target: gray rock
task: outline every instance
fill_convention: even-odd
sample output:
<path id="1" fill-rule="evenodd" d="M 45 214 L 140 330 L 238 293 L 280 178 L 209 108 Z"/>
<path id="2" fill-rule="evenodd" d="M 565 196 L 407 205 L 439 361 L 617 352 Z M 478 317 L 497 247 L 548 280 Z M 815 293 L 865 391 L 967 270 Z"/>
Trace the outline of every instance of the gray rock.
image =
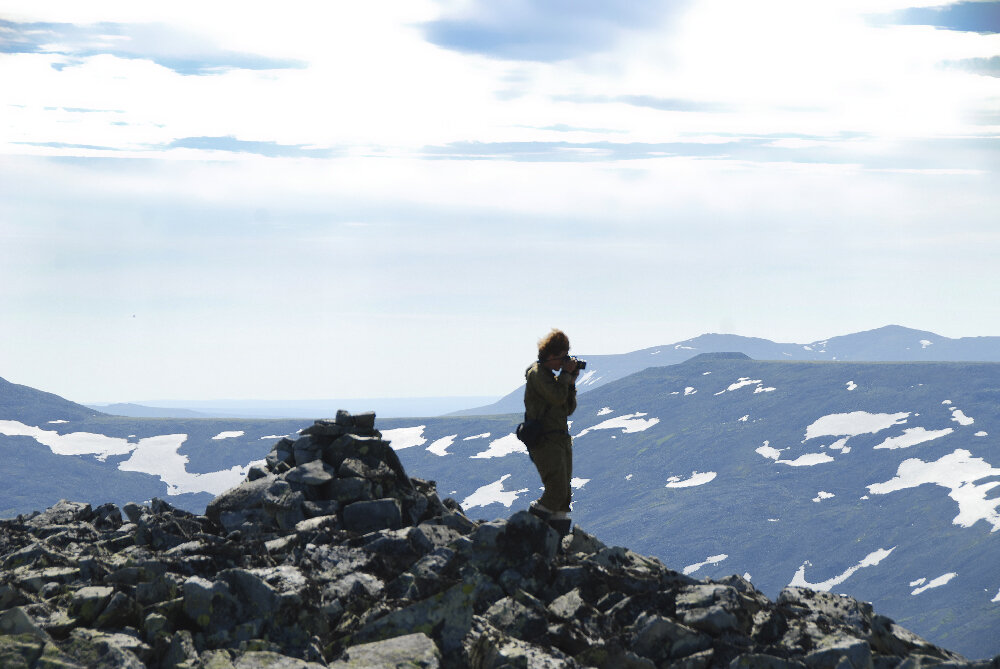
<path id="1" fill-rule="evenodd" d="M 805 669 L 806 665 L 802 662 L 780 658 L 775 656 L 761 653 L 751 653 L 738 656 L 731 661 L 729 665 L 729 669 Z"/>
<path id="2" fill-rule="evenodd" d="M 0 613 L 0 635 L 30 635 L 44 641 L 49 641 L 50 637 L 41 627 L 37 625 L 22 607 L 15 607 Z"/>
<path id="3" fill-rule="evenodd" d="M 0 665 L 6 669 L 31 669 L 42 654 L 45 642 L 31 635 L 22 634 L 20 635 L 8 635 L 0 636 Z"/>
<path id="4" fill-rule="evenodd" d="M 373 486 L 371 482 L 363 478 L 353 477 L 335 479 L 325 486 L 322 493 L 325 498 L 333 500 L 345 505 L 354 502 L 372 500 Z"/>
<path id="5" fill-rule="evenodd" d="M 60 649 L 72 659 L 91 669 L 146 669 L 144 659 L 151 659 L 152 649 L 136 637 L 125 634 L 100 632 L 84 628 L 77 628 L 71 632 L 68 640 L 60 644 Z"/>
<path id="6" fill-rule="evenodd" d="M 211 501 L 206 508 L 205 515 L 216 523 L 220 522 L 221 515 L 226 512 L 240 512 L 248 510 L 262 508 L 264 497 L 268 488 L 276 481 L 276 476 L 270 475 L 253 481 L 245 482 L 226 491 Z M 126 505 L 126 513 L 128 513 L 128 505 Z"/>
<path id="7" fill-rule="evenodd" d="M 872 656 L 869 644 L 863 640 L 845 634 L 825 636 L 817 644 L 816 649 L 808 653 L 804 659 L 804 663 L 811 669 L 870 669 L 872 662 Z"/>
<path id="8" fill-rule="evenodd" d="M 177 669 L 191 667 L 195 667 L 194 663 L 198 661 L 198 655 L 192 635 L 188 630 L 181 630 L 176 633 L 172 637 L 166 653 L 160 666 L 164 669 Z"/>
<path id="9" fill-rule="evenodd" d="M 56 525 L 67 525 L 72 523 L 89 521 L 94 515 L 90 504 L 70 501 L 63 499 L 38 515 L 26 521 L 25 525 L 38 529 Z"/>
<path id="10" fill-rule="evenodd" d="M 302 436 L 294 442 L 293 449 L 294 466 L 299 466 L 318 459 L 322 457 L 322 448 L 321 444 L 310 436 Z"/>
<path id="11" fill-rule="evenodd" d="M 633 625 L 633 649 L 639 654 L 658 662 L 663 662 L 669 659 L 682 658 L 710 648 L 712 642 L 709 636 L 661 615 L 651 614 L 642 614 Z"/>
<path id="12" fill-rule="evenodd" d="M 422 633 L 414 633 L 380 641 L 349 647 L 342 658 L 327 665 L 332 669 L 394 669 L 405 667 L 436 669 L 441 664 L 441 653 L 430 637 Z"/>
<path id="13" fill-rule="evenodd" d="M 251 651 L 242 654 L 233 665 L 235 669 L 324 669 L 323 665 L 282 655 L 271 651 Z"/>
<path id="14" fill-rule="evenodd" d="M 395 529 L 400 527 L 402 522 L 402 513 L 399 501 L 393 498 L 387 498 L 378 500 L 354 502 L 343 508 L 343 521 L 345 528 L 352 531 L 364 533 L 382 529 Z"/>
<path id="15" fill-rule="evenodd" d="M 69 612 L 84 624 L 88 624 L 96 620 L 110 600 L 115 591 L 113 587 L 103 586 L 88 586 L 80 589 L 73 594 L 70 601 Z"/>
<path id="16" fill-rule="evenodd" d="M 286 481 L 315 486 L 322 486 L 336 478 L 336 472 L 321 460 L 313 460 L 296 467 L 291 470 L 284 475 Z"/>
<path id="17" fill-rule="evenodd" d="M 434 636 L 445 653 L 460 651 L 463 639 L 471 627 L 475 604 L 481 594 L 488 586 L 488 581 L 481 574 L 474 574 L 469 581 L 462 581 L 443 592 L 404 608 L 391 612 L 364 625 L 354 637 L 360 642 L 381 640 L 408 634 L 422 633 Z"/>

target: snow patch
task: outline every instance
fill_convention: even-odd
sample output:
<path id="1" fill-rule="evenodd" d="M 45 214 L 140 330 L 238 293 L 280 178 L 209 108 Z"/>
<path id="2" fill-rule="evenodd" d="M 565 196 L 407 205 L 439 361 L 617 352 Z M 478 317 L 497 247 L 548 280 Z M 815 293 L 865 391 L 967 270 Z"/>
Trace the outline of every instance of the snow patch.
<path id="1" fill-rule="evenodd" d="M 648 415 L 645 413 L 635 413 L 608 419 L 598 424 L 582 430 L 577 436 L 577 438 L 581 437 L 591 431 L 603 429 L 614 429 L 618 428 L 622 429 L 623 433 L 632 433 L 644 431 L 650 428 L 660 422 L 658 418 L 643 419 L 642 417 Z"/>
<path id="2" fill-rule="evenodd" d="M 988 433 L 984 431 L 980 431 L 974 434 L 976 435 L 973 436 L 980 437 L 984 437 L 988 436 Z"/>
<path id="3" fill-rule="evenodd" d="M 795 467 L 804 466 L 812 466 L 835 461 L 832 457 L 825 453 L 815 453 L 805 454 L 800 456 L 794 460 L 788 460 L 780 459 L 781 450 L 769 446 L 769 442 L 765 441 L 763 446 L 759 447 L 754 451 L 764 457 L 773 460 L 777 463 Z"/>
<path id="4" fill-rule="evenodd" d="M 974 423 L 974 419 L 965 415 L 962 411 L 958 409 L 953 407 L 951 408 L 952 416 L 952 420 L 958 423 L 963 426 L 967 426 Z"/>
<path id="5" fill-rule="evenodd" d="M 1000 591 L 998 591 L 998 594 L 991 600 L 991 603 L 1000 603 Z"/>
<path id="6" fill-rule="evenodd" d="M 53 421 L 48 421 L 48 424 L 64 424 L 69 422 L 66 420 L 51 420 Z"/>
<path id="7" fill-rule="evenodd" d="M 888 481 L 867 486 L 870 494 L 886 494 L 931 483 L 950 489 L 949 496 L 959 505 L 959 513 L 953 520 L 953 524 L 968 528 L 982 519 L 992 526 L 991 532 L 1000 531 L 1000 498 L 987 499 L 988 492 L 1000 485 L 1000 481 L 989 481 L 979 485 L 974 484 L 978 480 L 1000 476 L 1000 468 L 995 468 L 981 458 L 973 457 L 968 450 L 959 449 L 932 462 L 926 462 L 916 458 L 904 460 L 898 467 L 896 476 Z"/>
<path id="8" fill-rule="evenodd" d="M 207 473 L 190 473 L 186 471 L 188 456 L 179 454 L 178 450 L 187 438 L 187 434 L 174 434 L 141 439 L 129 459 L 119 464 L 119 469 L 123 471 L 133 471 L 158 476 L 167 486 L 169 495 L 176 495 L 188 493 L 206 492 L 216 495 L 242 482 L 251 466 L 257 462 L 243 466 L 237 465 L 227 470 Z"/>
<path id="9" fill-rule="evenodd" d="M 635 474 L 629 474 L 625 476 L 625 478 L 627 481 L 631 481 L 634 475 Z"/>
<path id="10" fill-rule="evenodd" d="M 260 440 L 281 439 L 286 437 L 289 435 L 268 435 L 260 437 Z"/>
<path id="11" fill-rule="evenodd" d="M 684 575 L 689 575 L 708 565 L 717 565 L 729 557 L 726 553 L 708 557 L 705 561 L 686 566 L 682 571 Z"/>
<path id="12" fill-rule="evenodd" d="M 736 382 L 730 385 L 725 389 L 714 394 L 717 396 L 725 393 L 726 392 L 731 392 L 745 387 L 756 386 L 754 393 L 771 392 L 776 389 L 772 387 L 764 387 L 761 380 L 754 380 L 747 377 L 740 377 Z"/>
<path id="13" fill-rule="evenodd" d="M 827 591 L 845 581 L 861 568 L 876 566 L 892 553 L 896 547 L 889 549 L 879 549 L 869 554 L 858 564 L 849 568 L 840 574 L 825 581 L 817 583 L 811 583 L 806 580 L 805 575 L 806 568 L 812 566 L 811 562 L 805 561 L 798 569 L 789 585 L 793 587 L 804 587 L 816 590 Z"/>
<path id="14" fill-rule="evenodd" d="M 126 439 L 90 433 L 78 432 L 62 435 L 55 431 L 51 431 L 10 420 L 0 420 L 0 434 L 8 436 L 27 436 L 50 448 L 53 453 L 59 455 L 93 455 L 102 461 L 112 455 L 123 455 L 131 453 L 138 445 L 129 443 Z"/>
<path id="15" fill-rule="evenodd" d="M 811 500 L 814 502 L 820 502 L 825 499 L 829 499 L 835 497 L 835 494 L 823 491 L 819 491 L 816 497 Z"/>
<path id="16" fill-rule="evenodd" d="M 485 506 L 496 503 L 502 504 L 508 508 L 515 502 L 520 494 L 528 492 L 528 489 L 521 489 L 514 491 L 504 491 L 504 483 L 512 474 L 505 474 L 499 480 L 480 487 L 474 492 L 463 500 L 461 504 L 462 508 L 467 510 L 472 508 Z"/>
<path id="17" fill-rule="evenodd" d="M 211 438 L 214 440 L 221 440 L 231 438 L 235 438 L 243 436 L 245 433 L 245 431 L 224 431 Z"/>
<path id="18" fill-rule="evenodd" d="M 936 578 L 922 586 L 915 589 L 911 592 L 911 595 L 918 595 L 927 590 L 945 585 L 958 575 L 954 572 L 950 572 Z"/>
<path id="19" fill-rule="evenodd" d="M 581 386 L 594 385 L 604 377 L 598 377 L 594 378 L 596 373 L 595 370 L 589 370 L 581 374 L 576 383 L 577 386 Z"/>
<path id="20" fill-rule="evenodd" d="M 749 416 L 750 415 L 745 415 L 738 419 L 738 422 L 748 422 Z"/>
<path id="21" fill-rule="evenodd" d="M 717 477 L 717 472 L 703 472 L 693 471 L 690 477 L 683 479 L 678 476 L 673 476 L 668 478 L 668 482 L 665 487 L 670 488 L 683 488 L 699 486 L 709 483 Z"/>
<path id="22" fill-rule="evenodd" d="M 806 434 L 806 440 L 822 436 L 856 436 L 862 434 L 873 434 L 905 422 L 911 413 L 905 412 L 890 414 L 881 413 L 875 414 L 863 411 L 857 411 L 848 413 L 831 414 L 820 418 L 807 427 Z"/>
<path id="23" fill-rule="evenodd" d="M 696 393 L 697 391 L 695 388 L 691 387 L 686 387 L 684 390 L 684 395 L 686 396 L 691 395 Z"/>
<path id="24" fill-rule="evenodd" d="M 575 489 L 580 489 L 584 487 L 591 479 L 585 479 L 577 477 L 573 477 L 570 482 L 571 487 Z"/>
<path id="25" fill-rule="evenodd" d="M 852 380 L 852 381 L 847 382 L 846 387 L 848 391 L 852 391 L 854 390 L 858 387 L 856 383 Z"/>
<path id="26" fill-rule="evenodd" d="M 599 416 L 607 415 L 613 413 L 613 410 L 609 407 L 604 407 L 598 411 L 597 414 Z"/>
<path id="27" fill-rule="evenodd" d="M 515 453 L 523 453 L 527 454 L 527 450 L 522 442 L 513 434 L 509 434 L 505 436 L 490 442 L 488 449 L 472 456 L 473 459 L 486 459 L 502 457 Z"/>
<path id="28" fill-rule="evenodd" d="M 383 439 L 391 442 L 391 446 L 396 451 L 411 447 L 423 445 L 427 440 L 423 435 L 425 425 L 411 427 L 390 429 L 381 431 Z"/>
<path id="29" fill-rule="evenodd" d="M 157 476 L 166 484 L 168 495 L 204 492 L 216 495 L 242 482 L 248 471 L 257 461 L 225 470 L 206 473 L 191 473 L 186 470 L 188 457 L 177 452 L 187 438 L 186 434 L 159 435 L 141 439 L 136 443 L 130 443 L 125 439 L 90 433 L 79 432 L 63 435 L 36 427 L 26 425 L 17 421 L 0 420 L 0 433 L 9 436 L 27 436 L 50 448 L 56 455 L 92 455 L 102 462 L 112 455 L 131 455 L 128 459 L 119 464 L 118 470 L 131 471 Z"/>
<path id="30" fill-rule="evenodd" d="M 918 342 L 920 343 L 922 348 L 925 349 L 932 345 L 933 343 L 932 341 L 924 339 L 923 339 Z"/>
<path id="31" fill-rule="evenodd" d="M 906 428 L 902 435 L 885 439 L 883 442 L 873 447 L 875 449 L 897 449 L 906 448 L 945 436 L 955 431 L 951 428 L 947 428 L 942 430 L 929 431 L 922 427 Z"/>
<path id="32" fill-rule="evenodd" d="M 425 449 L 435 455 L 442 456 L 450 455 L 446 450 L 451 446 L 458 435 L 456 434 L 443 437 L 433 442 L 433 443 Z"/>
<path id="33" fill-rule="evenodd" d="M 850 453 L 851 448 L 846 445 L 848 438 L 844 437 L 832 443 L 829 447 L 832 450 L 837 450 L 844 454 Z"/>
<path id="34" fill-rule="evenodd" d="M 467 437 L 464 438 L 463 441 L 476 440 L 474 439 L 486 438 L 490 437 L 491 433 L 487 432 L 488 433 L 484 433 Z"/>

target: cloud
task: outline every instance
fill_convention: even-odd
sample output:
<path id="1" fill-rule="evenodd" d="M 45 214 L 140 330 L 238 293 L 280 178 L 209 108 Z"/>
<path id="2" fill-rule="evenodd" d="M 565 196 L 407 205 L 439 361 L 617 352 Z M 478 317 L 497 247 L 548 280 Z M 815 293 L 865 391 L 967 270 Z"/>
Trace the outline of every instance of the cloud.
<path id="1" fill-rule="evenodd" d="M 424 25 L 426 39 L 439 46 L 464 53 L 473 53 L 501 59 L 548 62 L 564 60 L 606 49 L 614 45 L 623 31 L 647 28 L 684 11 L 690 2 L 684 1 L 674 2 L 610 3 L 599 0 L 514 0 L 499 3 L 486 0 L 475 0 L 462 14 L 430 22 Z"/>
<path id="2" fill-rule="evenodd" d="M 947 30 L 991 34 L 1000 33 L 1000 2 L 988 1 L 968 1 L 934 7 L 913 7 L 895 12 L 886 17 L 879 17 L 889 24 L 902 25 L 916 25 L 931 26 Z"/>
<path id="3" fill-rule="evenodd" d="M 982 138 L 960 137 L 898 140 L 889 144 L 876 137 L 845 133 L 828 137 L 807 135 L 731 137 L 717 136 L 710 141 L 648 142 L 610 142 L 525 141 L 495 142 L 460 141 L 443 145 L 423 147 L 422 154 L 427 159 L 486 160 L 563 163 L 578 162 L 602 162 L 672 158 L 692 158 L 762 163 L 817 164 L 860 166 L 872 170 L 942 170 L 991 171 L 1000 151 L 1000 143 Z"/>
<path id="4" fill-rule="evenodd" d="M 663 111 L 723 113 L 738 111 L 734 105 L 716 102 L 677 98 L 667 98 L 650 95 L 620 95 L 616 96 L 560 96 L 555 99 L 561 102 L 596 103 L 600 104 L 611 103 L 620 103 Z"/>
<path id="5" fill-rule="evenodd" d="M 944 62 L 947 66 L 986 76 L 996 77 L 1000 77 L 1000 56 L 995 56 L 991 58 L 975 58 Z"/>
<path id="6" fill-rule="evenodd" d="M 33 53 L 56 54 L 65 57 L 65 61 L 55 65 L 57 69 L 76 64 L 86 58 L 104 54 L 126 59 L 145 59 L 182 74 L 191 75 L 204 75 L 232 69 L 263 70 L 303 68 L 305 64 L 296 60 L 270 58 L 254 54 L 231 51 L 217 48 L 207 39 L 193 33 L 159 23 L 121 23 L 105 22 L 86 24 L 47 22 L 15 22 L 0 20 L 0 53 Z"/>
<path id="7" fill-rule="evenodd" d="M 170 142 L 165 148 L 170 149 L 181 148 L 255 154 L 267 157 L 295 157 L 328 158 L 334 157 L 335 152 L 331 149 L 309 148 L 302 145 L 286 145 L 268 141 L 254 141 L 240 140 L 230 136 L 223 137 L 185 137 Z"/>

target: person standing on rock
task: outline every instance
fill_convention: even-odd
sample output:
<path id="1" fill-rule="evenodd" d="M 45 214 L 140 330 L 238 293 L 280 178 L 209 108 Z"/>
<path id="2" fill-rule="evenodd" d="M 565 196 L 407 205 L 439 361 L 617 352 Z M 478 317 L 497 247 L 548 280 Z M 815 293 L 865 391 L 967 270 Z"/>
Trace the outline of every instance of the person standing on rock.
<path id="1" fill-rule="evenodd" d="M 542 435 L 536 447 L 531 450 L 531 457 L 544 485 L 542 497 L 530 504 L 529 511 L 547 522 L 563 535 L 568 534 L 572 525 L 569 517 L 571 497 L 572 457 L 572 440 L 568 431 L 568 416 L 574 412 L 577 406 L 576 380 L 578 375 L 577 360 L 569 355 L 570 344 L 567 335 L 560 330 L 554 329 L 538 342 L 538 360 L 525 371 L 526 383 L 524 395 L 525 420 L 537 420 L 542 422 Z"/>

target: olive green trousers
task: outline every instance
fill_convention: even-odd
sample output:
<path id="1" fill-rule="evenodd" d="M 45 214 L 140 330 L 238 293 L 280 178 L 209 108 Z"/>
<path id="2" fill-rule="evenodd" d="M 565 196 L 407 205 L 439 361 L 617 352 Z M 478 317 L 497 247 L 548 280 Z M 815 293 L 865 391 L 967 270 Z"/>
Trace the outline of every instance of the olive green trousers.
<path id="1" fill-rule="evenodd" d="M 568 434 L 557 434 L 544 437 L 541 442 L 532 452 L 532 459 L 544 486 L 544 492 L 538 503 L 554 512 L 569 512 L 572 494 L 570 482 L 572 477 L 572 440 Z"/>

